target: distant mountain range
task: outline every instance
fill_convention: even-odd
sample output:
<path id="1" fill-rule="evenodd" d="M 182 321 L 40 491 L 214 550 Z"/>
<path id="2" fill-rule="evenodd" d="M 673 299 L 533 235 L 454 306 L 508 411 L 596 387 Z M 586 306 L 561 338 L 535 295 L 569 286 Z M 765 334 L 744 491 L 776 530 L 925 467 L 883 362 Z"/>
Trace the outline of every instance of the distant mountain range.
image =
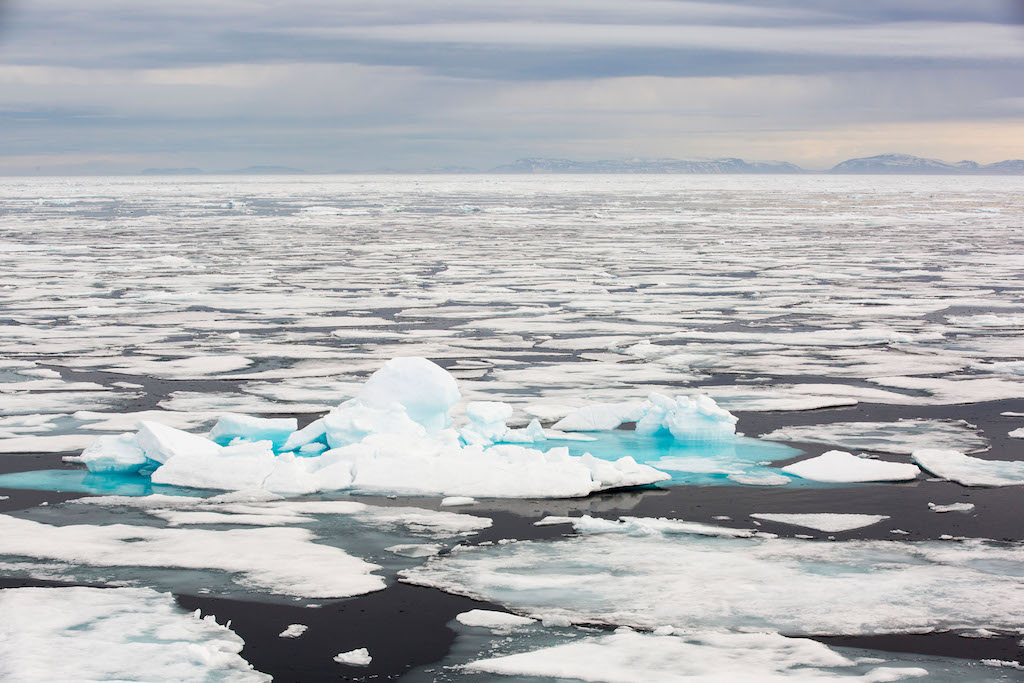
<path id="1" fill-rule="evenodd" d="M 484 171 L 452 166 L 424 171 L 430 173 L 560 174 L 803 174 L 818 173 L 841 174 L 942 174 L 969 175 L 1024 175 L 1024 159 L 1008 160 L 985 165 L 972 161 L 949 162 L 903 154 L 884 154 L 875 156 L 845 160 L 827 171 L 810 171 L 788 162 L 778 161 L 750 162 L 737 158 L 725 158 L 705 160 L 685 160 L 671 159 L 578 161 L 566 159 L 536 158 L 525 158 Z M 281 166 L 259 165 L 236 170 L 211 172 L 208 174 L 305 174 L 309 171 Z M 151 168 L 141 171 L 145 175 L 194 175 L 208 173 L 198 168 Z M 389 169 L 377 172 L 400 173 Z M 338 171 L 343 174 L 355 171 Z"/>

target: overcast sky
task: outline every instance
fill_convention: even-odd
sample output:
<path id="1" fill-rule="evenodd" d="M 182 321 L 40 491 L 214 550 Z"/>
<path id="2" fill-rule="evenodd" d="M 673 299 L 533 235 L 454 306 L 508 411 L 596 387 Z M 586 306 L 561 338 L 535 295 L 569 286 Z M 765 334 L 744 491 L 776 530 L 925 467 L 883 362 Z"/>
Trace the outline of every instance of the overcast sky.
<path id="1" fill-rule="evenodd" d="M 826 168 L 846 158 L 892 152 L 985 162 L 1024 157 L 1024 0 L 803 0 L 695 2 L 668 0 L 320 0 L 0 0 L 0 172 L 134 172 L 147 167 L 199 167 L 209 170 L 273 163 L 317 171 L 427 168 L 460 165 L 484 169 L 525 156 L 595 159 L 740 157 L 761 160 L 784 159 L 812 168 Z"/>

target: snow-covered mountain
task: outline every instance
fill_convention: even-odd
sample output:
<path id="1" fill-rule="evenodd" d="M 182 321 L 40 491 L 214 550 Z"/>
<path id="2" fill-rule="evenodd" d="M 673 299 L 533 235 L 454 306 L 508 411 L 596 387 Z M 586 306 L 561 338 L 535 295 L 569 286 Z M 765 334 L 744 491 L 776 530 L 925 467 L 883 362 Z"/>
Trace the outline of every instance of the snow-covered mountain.
<path id="1" fill-rule="evenodd" d="M 604 160 L 587 162 L 564 159 L 532 158 L 523 158 L 509 164 L 496 167 L 490 172 L 499 173 L 596 173 L 639 174 L 649 173 L 656 174 L 716 174 L 739 173 L 805 173 L 804 169 L 787 162 L 748 162 L 738 158 L 724 158 L 708 160 L 680 160 L 676 159 L 632 160 Z"/>
<path id="2" fill-rule="evenodd" d="M 829 173 L 846 174 L 1013 174 L 1024 173 L 1024 160 L 1009 160 L 986 165 L 981 165 L 976 162 L 967 160 L 953 163 L 905 154 L 885 154 L 875 156 L 851 159 L 841 162 L 831 169 Z"/>

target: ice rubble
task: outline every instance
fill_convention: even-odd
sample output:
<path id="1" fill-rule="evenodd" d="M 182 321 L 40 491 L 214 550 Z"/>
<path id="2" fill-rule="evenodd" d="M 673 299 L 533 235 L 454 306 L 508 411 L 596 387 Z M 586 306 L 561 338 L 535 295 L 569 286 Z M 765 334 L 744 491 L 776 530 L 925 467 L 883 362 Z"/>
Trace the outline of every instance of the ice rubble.
<path id="1" fill-rule="evenodd" d="M 230 415 L 220 418 L 209 439 L 151 422 L 142 422 L 138 433 L 101 437 L 77 458 L 92 470 L 105 472 L 150 471 L 152 483 L 225 490 L 260 488 L 280 493 L 300 494 L 326 490 L 350 489 L 459 496 L 513 497 L 580 497 L 602 489 L 650 484 L 668 479 L 668 475 L 625 456 L 611 463 L 588 455 L 571 456 L 566 448 L 553 448 L 544 452 L 512 443 L 493 444 L 495 440 L 529 442 L 545 438 L 538 422 L 523 430 L 508 429 L 505 423 L 511 408 L 500 402 L 472 402 L 466 407 L 470 422 L 460 434 L 451 428 L 451 410 L 461 398 L 453 376 L 423 357 L 393 358 L 369 378 L 357 396 L 298 431 L 293 421 Z M 665 405 L 652 405 L 650 412 L 663 415 L 665 423 L 680 429 L 685 417 L 668 398 Z M 699 405 L 704 413 L 723 412 L 709 400 Z"/>
<path id="2" fill-rule="evenodd" d="M 1024 461 L 1012 461 L 986 460 L 969 456 L 954 450 L 922 449 L 913 453 L 913 459 L 922 468 L 939 477 L 953 481 L 966 486 L 989 486 L 994 487 L 1016 485 L 1024 485 Z"/>
<path id="3" fill-rule="evenodd" d="M 816 457 L 805 460 L 783 467 L 781 471 L 803 478 L 823 482 L 845 483 L 914 480 L 920 473 L 919 467 L 911 464 L 889 462 L 859 457 L 847 452 L 833 450 Z"/>
<path id="4" fill-rule="evenodd" d="M 177 606 L 172 595 L 143 588 L 113 588 L 62 587 L 56 588 L 13 588 L 0 591 L 0 611 L 5 616 L 0 622 L 0 679 L 27 683 L 57 681 L 141 680 L 158 682 L 199 681 L 222 681 L 228 683 L 254 683 L 270 681 L 271 677 L 256 671 L 239 655 L 244 642 L 228 628 L 217 624 L 212 616 L 200 618 L 198 613 L 188 613 Z"/>
<path id="5" fill-rule="evenodd" d="M 1024 547 L 976 541 L 949 542 L 843 541 L 834 543 L 772 537 L 759 533 L 748 536 L 689 534 L 668 522 L 635 521 L 631 526 L 644 526 L 644 533 L 622 533 L 621 525 L 606 521 L 606 525 L 580 525 L 581 536 L 550 541 L 524 541 L 503 545 L 466 547 L 400 573 L 404 581 L 494 602 L 531 618 L 561 616 L 575 623 L 600 623 L 653 629 L 669 623 L 685 631 L 731 629 L 776 631 L 795 635 L 905 633 L 966 628 L 1017 629 L 1024 606 L 1024 586 L 1019 577 Z"/>

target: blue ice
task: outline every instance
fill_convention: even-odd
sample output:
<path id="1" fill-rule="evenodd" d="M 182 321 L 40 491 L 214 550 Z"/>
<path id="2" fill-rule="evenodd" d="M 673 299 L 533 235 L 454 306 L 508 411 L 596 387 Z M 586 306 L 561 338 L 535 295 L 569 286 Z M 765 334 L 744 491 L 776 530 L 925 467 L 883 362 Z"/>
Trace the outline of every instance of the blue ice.
<path id="1" fill-rule="evenodd" d="M 63 469 L 59 470 L 42 470 L 0 474 L 0 488 L 83 493 L 105 495 L 144 496 L 157 493 L 169 495 L 188 496 L 196 497 L 210 494 L 194 489 L 167 485 L 153 484 L 148 476 L 132 473 L 107 472 L 95 473 L 82 469 Z"/>

